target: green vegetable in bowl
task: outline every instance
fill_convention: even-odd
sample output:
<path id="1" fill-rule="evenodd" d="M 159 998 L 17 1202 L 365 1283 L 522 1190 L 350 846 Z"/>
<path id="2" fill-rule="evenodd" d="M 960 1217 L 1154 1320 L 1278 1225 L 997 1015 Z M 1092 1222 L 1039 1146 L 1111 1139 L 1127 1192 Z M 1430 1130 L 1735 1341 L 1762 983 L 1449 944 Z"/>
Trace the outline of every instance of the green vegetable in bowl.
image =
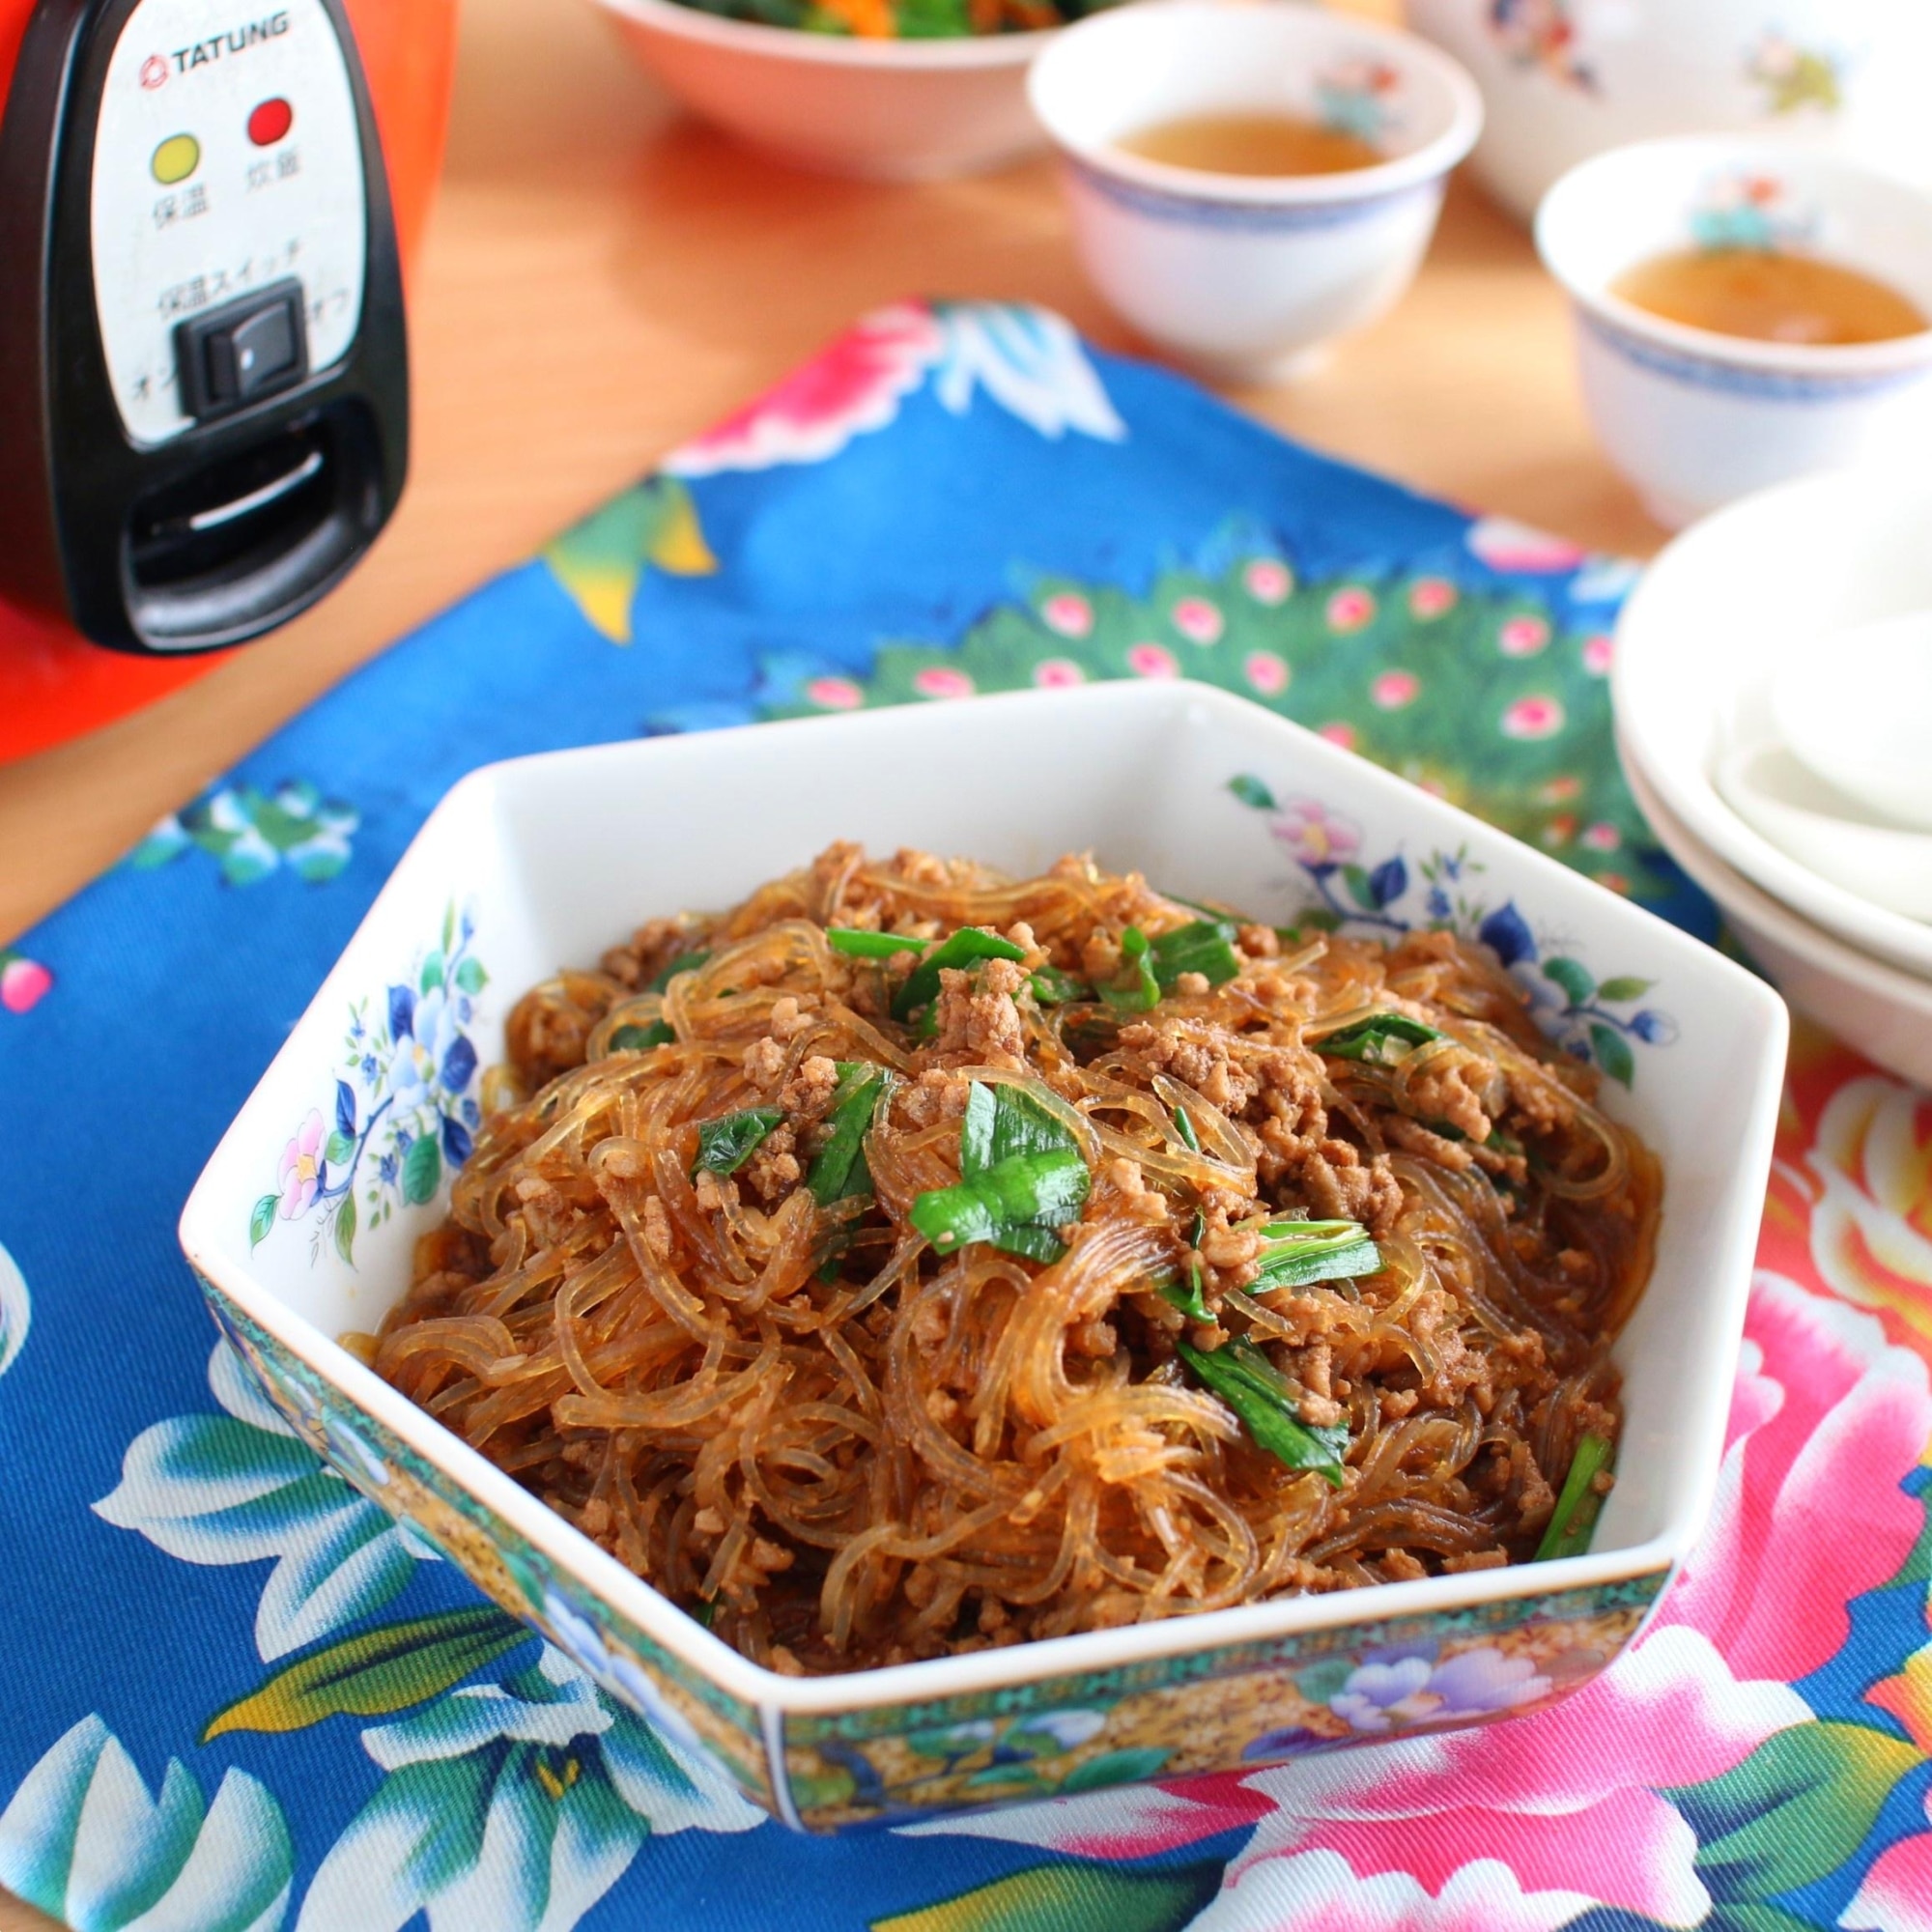
<path id="1" fill-rule="evenodd" d="M 938 40 L 981 37 L 1054 28 L 1100 11 L 1115 0 L 683 0 L 683 4 L 721 17 L 834 36 L 879 40 Z"/>

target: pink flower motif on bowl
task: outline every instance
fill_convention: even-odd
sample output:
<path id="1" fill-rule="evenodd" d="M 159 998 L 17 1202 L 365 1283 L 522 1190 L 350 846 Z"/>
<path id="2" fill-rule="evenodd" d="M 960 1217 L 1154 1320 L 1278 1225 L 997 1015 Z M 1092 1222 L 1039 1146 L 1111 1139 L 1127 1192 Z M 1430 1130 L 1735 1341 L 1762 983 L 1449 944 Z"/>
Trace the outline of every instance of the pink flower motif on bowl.
<path id="1" fill-rule="evenodd" d="M 1087 673 L 1081 666 L 1072 660 L 1065 658 L 1054 658 L 1043 661 L 1034 668 L 1033 681 L 1037 688 L 1056 689 L 1076 686 L 1087 682 Z"/>
<path id="2" fill-rule="evenodd" d="M 1372 681 L 1370 695 L 1373 702 L 1381 710 L 1394 710 L 1404 708 L 1415 699 L 1420 690 L 1420 680 L 1411 673 L 1404 670 L 1390 670 L 1380 674 Z"/>
<path id="3" fill-rule="evenodd" d="M 1548 646 L 1551 632 L 1547 621 L 1537 616 L 1520 615 L 1510 619 L 1501 626 L 1498 636 L 1499 647 L 1504 655 L 1519 658 L 1536 655 Z"/>
<path id="4" fill-rule="evenodd" d="M 864 692 L 857 683 L 849 679 L 833 676 L 824 676 L 810 680 L 806 687 L 806 696 L 811 703 L 830 710 L 855 710 L 864 705 Z"/>
<path id="5" fill-rule="evenodd" d="M 1372 622 L 1377 612 L 1377 602 L 1372 592 L 1358 586 L 1349 586 L 1335 592 L 1328 601 L 1325 613 L 1327 623 L 1332 630 L 1345 635 L 1358 632 Z"/>
<path id="6" fill-rule="evenodd" d="M 1086 598 L 1070 591 L 1050 595 L 1041 608 L 1041 617 L 1045 624 L 1059 635 L 1071 639 L 1083 639 L 1091 634 L 1094 620 L 1093 606 Z"/>
<path id="7" fill-rule="evenodd" d="M 1294 584 L 1293 573 L 1285 563 L 1273 558 L 1258 558 L 1248 564 L 1243 574 L 1244 586 L 1256 601 L 1268 606 L 1280 606 L 1292 594 Z"/>
<path id="8" fill-rule="evenodd" d="M 53 976 L 43 964 L 19 954 L 0 954 L 0 1007 L 13 1013 L 23 1014 L 33 1009 L 53 985 Z"/>
<path id="9" fill-rule="evenodd" d="M 1283 658 L 1273 652 L 1256 651 L 1245 657 L 1243 668 L 1249 683 L 1259 693 L 1265 696 L 1278 696 L 1288 688 L 1291 680 L 1291 668 Z"/>
<path id="10" fill-rule="evenodd" d="M 1566 714 L 1560 701 L 1552 696 L 1539 695 L 1524 697 L 1514 702 L 1503 713 L 1500 725 L 1504 735 L 1515 739 L 1532 741 L 1552 738 L 1565 727 Z"/>
<path id="11" fill-rule="evenodd" d="M 1581 835 L 1581 842 L 1590 849 L 1602 852 L 1611 852 L 1620 848 L 1623 837 L 1615 826 L 1606 822 L 1599 821 L 1585 828 Z"/>
<path id="12" fill-rule="evenodd" d="M 1596 634 L 1584 640 L 1581 649 L 1581 658 L 1585 669 L 1595 676 L 1607 676 L 1612 667 L 1614 652 L 1614 639 L 1609 634 Z"/>
<path id="13" fill-rule="evenodd" d="M 277 1173 L 280 1192 L 278 1211 L 283 1220 L 296 1220 L 304 1215 L 313 1202 L 321 1182 L 326 1125 L 320 1110 L 311 1110 L 282 1152 Z"/>
<path id="14" fill-rule="evenodd" d="M 1332 721 L 1317 728 L 1317 735 L 1341 749 L 1352 752 L 1356 749 L 1358 738 L 1354 727 L 1343 721 Z"/>
<path id="15" fill-rule="evenodd" d="M 1454 608 L 1460 599 L 1457 587 L 1445 578 L 1425 578 L 1415 582 L 1409 591 L 1408 604 L 1411 614 L 1420 619 L 1427 620 L 1441 616 Z"/>
<path id="16" fill-rule="evenodd" d="M 1272 836 L 1304 867 L 1333 866 L 1352 859 L 1361 849 L 1363 833 L 1357 824 L 1313 799 L 1300 798 L 1284 801 L 1271 824 Z"/>
<path id="17" fill-rule="evenodd" d="M 1580 795 L 1582 788 L 1581 781 L 1576 775 L 1564 774 L 1549 780 L 1539 789 L 1538 797 L 1541 802 L 1553 805 L 1573 800 Z"/>
<path id="18" fill-rule="evenodd" d="M 952 667 L 932 666 L 920 670 L 913 679 L 914 688 L 923 696 L 937 700 L 953 700 L 974 696 L 974 682 L 968 674 Z"/>
<path id="19" fill-rule="evenodd" d="M 1177 630 L 1191 642 L 1202 645 L 1211 644 L 1219 639 L 1225 629 L 1225 619 L 1220 610 L 1208 600 L 1198 597 L 1185 597 L 1177 601 L 1171 611 L 1172 620 Z"/>
<path id="20" fill-rule="evenodd" d="M 1130 646 L 1125 654 L 1128 667 L 1137 676 L 1153 679 L 1171 679 L 1179 676 L 1179 666 L 1173 654 L 1157 643 L 1145 641 Z"/>

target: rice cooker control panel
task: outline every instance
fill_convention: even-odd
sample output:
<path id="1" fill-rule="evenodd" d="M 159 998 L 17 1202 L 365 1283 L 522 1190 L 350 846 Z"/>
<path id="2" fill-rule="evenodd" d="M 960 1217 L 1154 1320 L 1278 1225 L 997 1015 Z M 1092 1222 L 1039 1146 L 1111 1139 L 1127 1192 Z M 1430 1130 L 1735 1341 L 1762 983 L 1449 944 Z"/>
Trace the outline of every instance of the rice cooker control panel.
<path id="1" fill-rule="evenodd" d="M 0 597 L 118 650 L 170 653 L 226 647 L 273 629 L 315 602 L 362 556 L 395 506 L 408 461 L 408 378 L 400 265 L 383 153 L 345 0 L 32 0 L 0 126 Z"/>
<path id="2" fill-rule="evenodd" d="M 341 43 L 320 0 L 287 0 L 256 10 L 230 0 L 141 0 L 120 30 L 107 69 L 94 146 L 90 202 L 94 293 L 114 402 L 131 438 L 152 445 L 341 362 L 357 329 L 366 254 L 363 174 L 355 105 Z"/>

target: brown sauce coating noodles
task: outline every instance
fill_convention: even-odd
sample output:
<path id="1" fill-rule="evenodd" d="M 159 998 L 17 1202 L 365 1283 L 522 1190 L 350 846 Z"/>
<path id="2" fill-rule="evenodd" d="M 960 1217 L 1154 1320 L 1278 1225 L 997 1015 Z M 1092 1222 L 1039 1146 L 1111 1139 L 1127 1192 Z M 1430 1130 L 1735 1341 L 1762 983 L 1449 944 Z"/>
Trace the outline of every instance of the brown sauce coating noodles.
<path id="1" fill-rule="evenodd" d="M 1220 975 L 1185 971 L 1143 1010 L 1092 992 L 1134 983 L 1133 948 L 1199 922 L 1200 912 L 1076 857 L 1028 881 L 912 852 L 880 862 L 839 845 L 724 915 L 652 922 L 590 972 L 564 972 L 515 1008 L 500 1093 L 375 1355 L 379 1373 L 746 1655 L 787 1672 L 870 1666 L 1237 1604 L 1521 1560 L 1533 1554 L 1579 1439 L 1618 1434 L 1618 1380 L 1606 1352 L 1648 1278 L 1662 1188 L 1653 1155 L 1594 1106 L 1596 1075 L 1545 1043 L 1492 954 L 1446 933 L 1412 933 L 1393 945 L 1237 923 Z M 1037 1260 L 973 1238 L 941 1255 L 912 1223 L 914 1202 L 962 1180 L 962 1121 L 974 1086 L 1018 1089 L 1086 1166 L 1085 1204 Z M 1003 935 L 1025 955 L 944 973 L 923 1032 L 891 1013 L 919 952 L 858 958 L 827 942 L 828 927 L 938 940 L 967 925 Z M 1191 1365 L 1258 1350 L 1293 1425 L 1344 1447 L 1337 1467 L 1289 1466 Z M 1357 1223 L 1382 1265 L 1354 1277 L 1271 1286 L 1265 1227 L 1288 1216 Z M 844 1079 L 863 1062 L 886 1070 L 854 1191 L 822 1207 L 812 1185 Z M 764 1136 L 732 1174 L 697 1168 L 700 1126 L 757 1108 Z M 1371 1015 L 1406 1018 L 1416 1042 L 1356 1060 L 1319 1050 Z M 1081 982 L 1042 1004 L 1042 968 Z"/>

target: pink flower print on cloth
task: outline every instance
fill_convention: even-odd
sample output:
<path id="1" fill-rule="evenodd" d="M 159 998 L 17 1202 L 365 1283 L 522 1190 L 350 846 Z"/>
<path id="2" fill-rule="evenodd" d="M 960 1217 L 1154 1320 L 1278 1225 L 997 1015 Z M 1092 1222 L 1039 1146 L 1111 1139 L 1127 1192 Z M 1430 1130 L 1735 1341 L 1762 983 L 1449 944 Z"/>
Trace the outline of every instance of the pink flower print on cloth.
<path id="1" fill-rule="evenodd" d="M 963 417 L 979 393 L 1047 439 L 1058 439 L 1070 431 L 1104 440 L 1122 440 L 1126 432 L 1076 333 L 1063 318 L 1025 304 L 901 302 L 872 313 L 761 397 L 666 459 L 665 471 L 685 477 L 826 461 L 858 437 L 881 430 L 895 420 L 906 398 L 931 382 L 934 397 L 950 414 Z"/>
<path id="2" fill-rule="evenodd" d="M 0 1008 L 14 1014 L 23 1014 L 32 1009 L 53 986 L 53 976 L 43 964 L 16 953 L 0 951 Z"/>
<path id="3" fill-rule="evenodd" d="M 1740 1677 L 1798 1680 L 1839 1653 L 1850 1633 L 1850 1601 L 1897 1574 L 1924 1524 L 1925 1507 L 1898 1487 L 1917 1465 L 1932 1433 L 1932 1390 L 1923 1359 L 1888 1342 L 1875 1318 L 1810 1293 L 1784 1276 L 1762 1270 L 1755 1278 L 1729 1426 L 1729 1439 L 1709 1528 L 1658 1612 L 1660 1625 L 1690 1625 L 1711 1638 Z"/>
<path id="4" fill-rule="evenodd" d="M 278 1211 L 281 1219 L 293 1221 L 301 1217 L 312 1205 L 321 1181 L 326 1124 L 319 1110 L 311 1110 L 284 1150 L 277 1169 L 280 1193 Z"/>
<path id="5" fill-rule="evenodd" d="M 1359 853 L 1362 843 L 1362 830 L 1354 821 L 1333 811 L 1317 800 L 1302 798 L 1283 801 L 1270 825 L 1273 838 L 1304 867 L 1330 867 L 1348 862 Z"/>
<path id="6" fill-rule="evenodd" d="M 1713 1901 L 1696 1870 L 1697 1838 L 1662 1790 L 1723 1776 L 1776 1732 L 1812 1719 L 1808 1706 L 1784 1684 L 1740 1682 L 1702 1634 L 1678 1627 L 1658 1632 L 1569 1698 L 1503 1724 L 1401 1739 L 1369 1748 L 1308 1757 L 1250 1775 L 1210 1776 L 1131 1793 L 1102 1794 L 912 1828 L 1005 1839 L 1097 1858 L 1129 1840 L 1142 1858 L 1209 1838 L 1252 1818 L 1257 1801 L 1267 1804 L 1244 1849 L 1228 1864 L 1220 1894 L 1190 1925 L 1189 1932 L 1551 1932 L 1598 1903 L 1686 1928 L 1707 1918 Z"/>

